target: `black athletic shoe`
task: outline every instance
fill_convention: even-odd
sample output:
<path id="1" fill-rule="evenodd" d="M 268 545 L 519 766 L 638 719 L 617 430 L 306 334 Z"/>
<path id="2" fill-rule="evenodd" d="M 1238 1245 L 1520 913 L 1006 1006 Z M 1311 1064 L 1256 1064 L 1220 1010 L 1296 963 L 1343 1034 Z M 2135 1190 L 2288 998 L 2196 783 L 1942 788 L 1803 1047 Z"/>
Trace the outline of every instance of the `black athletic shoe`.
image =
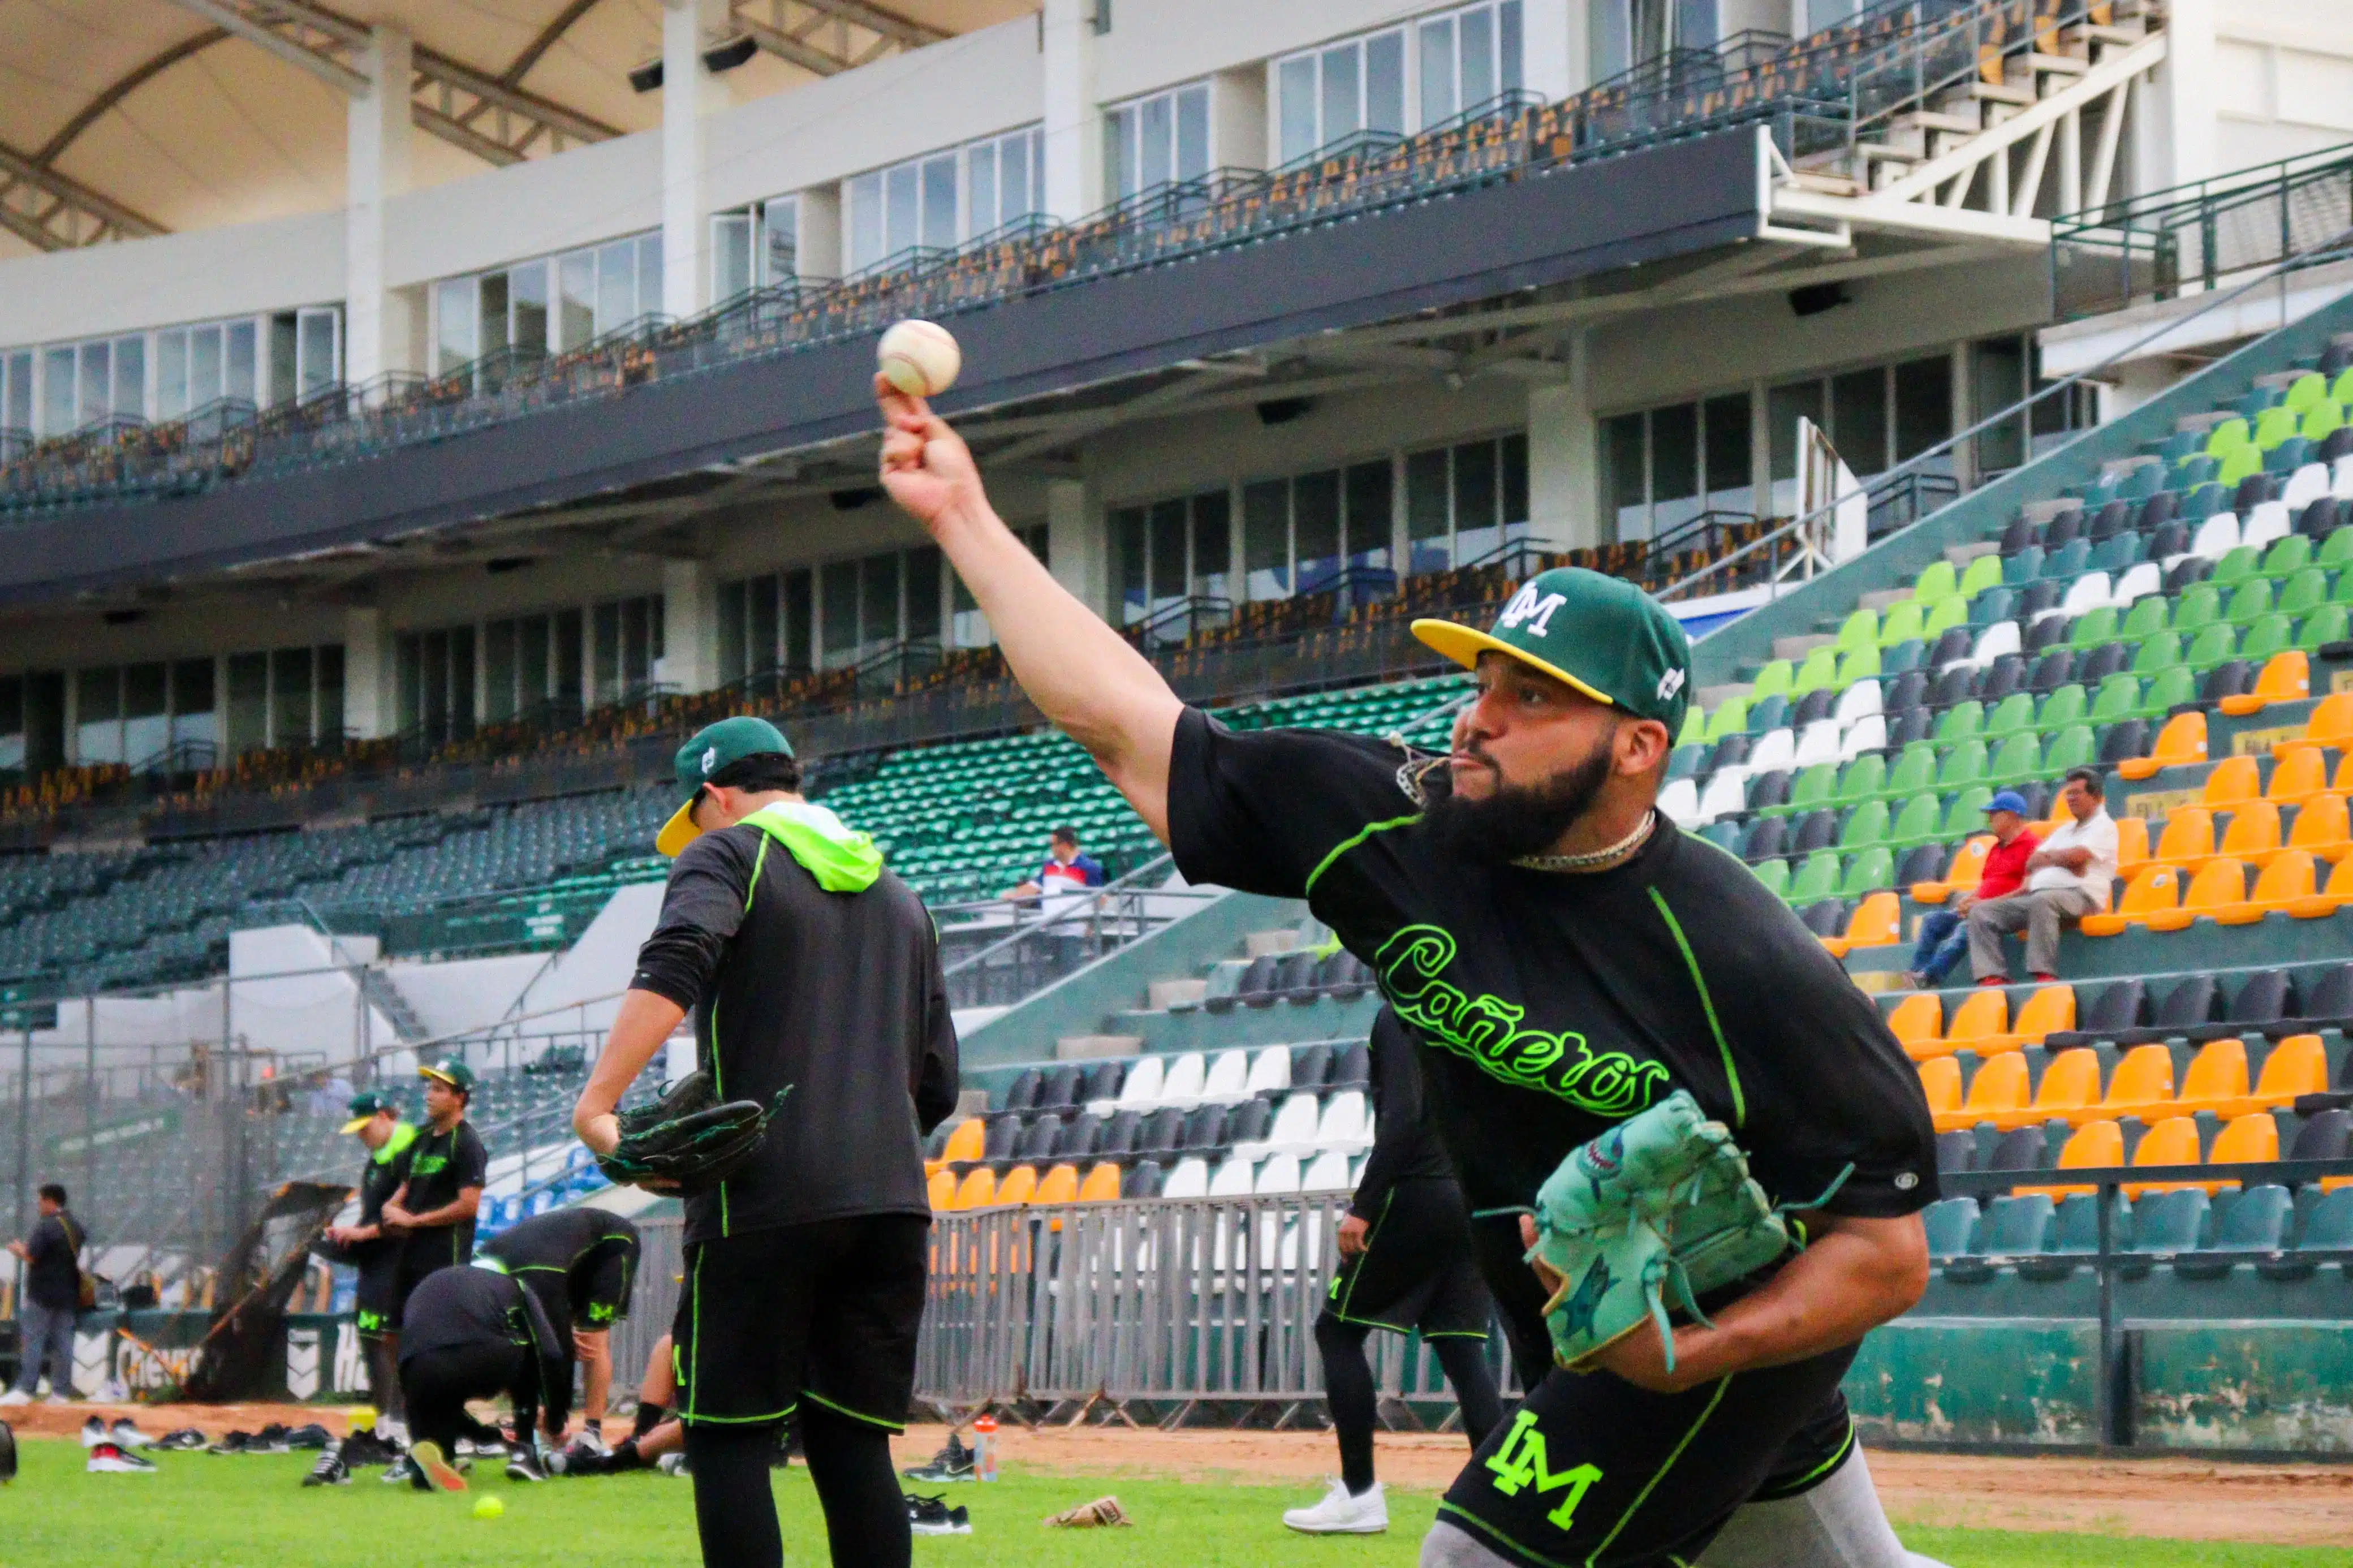
<path id="1" fill-rule="evenodd" d="M 916 1535 L 960 1535 L 972 1533 L 967 1509 L 962 1506 L 949 1507 L 942 1497 L 935 1496 L 927 1498 L 908 1494 L 906 1499 L 911 1531 Z"/>
<path id="2" fill-rule="evenodd" d="M 348 1485 L 351 1479 L 349 1468 L 338 1451 L 332 1447 L 323 1453 L 301 1482 L 303 1488 Z"/>
<path id="3" fill-rule="evenodd" d="M 549 1478 L 549 1471 L 532 1447 L 519 1447 L 511 1450 L 504 1472 L 508 1480 L 522 1482 L 546 1481 Z"/>
<path id="4" fill-rule="evenodd" d="M 192 1427 L 185 1427 L 170 1432 L 151 1445 L 159 1450 L 174 1451 L 189 1451 L 201 1450 L 206 1447 L 206 1440 L 200 1431 Z"/>
<path id="5" fill-rule="evenodd" d="M 288 1428 L 282 1424 L 272 1423 L 267 1426 L 250 1438 L 242 1451 L 250 1454 L 290 1452 Z"/>
<path id="6" fill-rule="evenodd" d="M 952 1431 L 946 1446 L 924 1464 L 902 1472 L 906 1479 L 926 1484 L 942 1484 L 974 1480 L 975 1460 L 973 1452 L 960 1442 Z"/>
<path id="7" fill-rule="evenodd" d="M 260 1450 L 251 1447 L 255 1441 L 255 1435 L 240 1430 L 232 1430 L 218 1440 L 206 1447 L 205 1452 L 218 1455 L 231 1455 Z"/>
<path id="8" fill-rule="evenodd" d="M 284 1432 L 283 1442 L 289 1450 L 321 1450 L 329 1447 L 332 1441 L 331 1436 L 322 1425 L 310 1424 Z"/>
<path id="9" fill-rule="evenodd" d="M 411 1459 L 404 1455 L 391 1461 L 380 1479 L 386 1485 L 407 1483 L 417 1486 L 420 1489 L 431 1489 L 422 1482 L 421 1475 Z"/>
<path id="10" fill-rule="evenodd" d="M 397 1447 L 371 1431 L 354 1432 L 343 1440 L 338 1451 L 346 1468 L 374 1467 L 392 1463 L 401 1457 Z"/>

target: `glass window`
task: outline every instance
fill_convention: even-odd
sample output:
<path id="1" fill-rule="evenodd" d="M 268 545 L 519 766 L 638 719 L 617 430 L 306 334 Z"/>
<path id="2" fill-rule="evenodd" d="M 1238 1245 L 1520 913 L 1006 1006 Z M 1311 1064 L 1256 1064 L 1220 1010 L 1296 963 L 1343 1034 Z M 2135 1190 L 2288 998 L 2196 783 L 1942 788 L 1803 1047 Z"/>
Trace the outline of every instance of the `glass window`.
<path id="1" fill-rule="evenodd" d="M 1426 129 L 1493 103 L 1502 93 L 1517 89 L 1523 80 L 1522 0 L 1501 0 L 1468 7 L 1449 16 L 1424 20 L 1418 28 L 1420 85 L 1420 125 Z"/>
<path id="2" fill-rule="evenodd" d="M 1651 412 L 1652 536 L 1659 536 L 1690 521 L 1699 512 L 1698 438 L 1698 405 L 1684 403 Z"/>
<path id="3" fill-rule="evenodd" d="M 882 175 L 879 172 L 859 176 L 846 183 L 849 211 L 849 270 L 860 271 L 880 260 L 884 253 L 883 237 Z"/>
<path id="4" fill-rule="evenodd" d="M 1744 393 L 1709 399 L 1704 405 L 1704 482 L 1708 510 L 1731 510 L 1753 514 L 1752 452 L 1749 397 Z"/>
<path id="5" fill-rule="evenodd" d="M 447 374 L 477 358 L 478 329 L 475 279 L 445 279 L 436 287 L 436 374 Z"/>
<path id="6" fill-rule="evenodd" d="M 861 596 L 860 642 L 871 649 L 901 640 L 899 554 L 892 552 L 866 557 L 860 563 Z"/>
<path id="7" fill-rule="evenodd" d="M 168 710 L 168 665 L 158 661 L 127 666 L 123 671 L 123 761 L 134 766 L 152 763 L 169 749 L 171 741 Z"/>
<path id="8" fill-rule="evenodd" d="M 984 233 L 997 226 L 998 203 L 997 176 L 997 149 L 993 142 L 972 147 L 967 155 L 967 205 L 976 232 Z"/>
<path id="9" fill-rule="evenodd" d="M 1123 198 L 1175 182 L 1198 179 L 1208 171 L 1208 88 L 1203 82 L 1113 108 L 1105 115 L 1106 184 L 1113 196 Z"/>
<path id="10" fill-rule="evenodd" d="M 1589 68 L 1595 83 L 1604 81 L 1622 74 L 1631 64 L 1630 20 L 1627 0 L 1590 0 L 1588 15 Z"/>
<path id="11" fill-rule="evenodd" d="M 1445 448 L 1409 455 L 1406 460 L 1407 516 L 1409 545 L 1408 572 L 1415 574 L 1445 569 L 1452 563 L 1450 464 Z"/>
<path id="12" fill-rule="evenodd" d="M 958 225 L 957 160 L 955 154 L 927 160 L 922 166 L 923 197 L 922 229 L 919 243 L 929 248 L 953 249 L 963 237 Z"/>
<path id="13" fill-rule="evenodd" d="M 1324 50 L 1321 58 L 1322 142 L 1335 142 L 1362 129 L 1361 45 L 1352 44 Z"/>
<path id="14" fill-rule="evenodd" d="M 227 747 L 233 756 L 267 746 L 269 659 L 266 653 L 234 654 L 228 658 Z M 403 639 L 413 644 L 416 638 Z"/>
<path id="15" fill-rule="evenodd" d="M 511 294 L 509 274 L 501 271 L 481 275 L 478 279 L 480 324 L 478 342 L 480 354 L 487 355 L 500 353 L 512 346 L 509 304 Z"/>
<path id="16" fill-rule="evenodd" d="M 298 346 L 298 396 L 310 397 L 329 389 L 340 380 L 339 344 L 340 312 L 331 309 L 309 309 L 300 312 L 300 339 Z"/>
<path id="17" fill-rule="evenodd" d="M 1806 0 L 1805 10 L 1806 25 L 1810 32 L 1817 32 L 1852 20 L 1863 0 Z"/>
<path id="18" fill-rule="evenodd" d="M 217 744 L 219 739 L 214 716 L 216 664 L 209 657 L 175 661 L 171 669 L 171 742 L 175 745 L 200 743 Z"/>
<path id="19" fill-rule="evenodd" d="M 726 303 L 753 288 L 753 216 L 749 211 L 712 215 L 711 221 L 711 298 L 714 303 Z"/>
<path id="20" fill-rule="evenodd" d="M 918 243 L 920 221 L 921 177 L 917 165 L 909 163 L 886 171 L 884 197 L 885 256 L 894 256 Z"/>
<path id="21" fill-rule="evenodd" d="M 1394 30 L 1364 37 L 1350 39 L 1281 61 L 1276 71 L 1282 163 L 1292 163 L 1363 130 L 1400 132 L 1405 123 L 1404 32 Z"/>
<path id="22" fill-rule="evenodd" d="M 489 622 L 484 630 L 483 659 L 485 695 L 483 712 L 486 720 L 494 723 L 514 718 L 520 702 L 516 665 L 517 623 L 511 618 Z M 723 649 L 724 641 L 723 612 Z"/>
<path id="23" fill-rule="evenodd" d="M 1452 449 L 1455 547 L 1455 561 L 1466 563 L 1490 554 L 1503 543 L 1499 513 L 1500 479 L 1494 443 L 1482 442 L 1459 446 Z"/>
<path id="24" fill-rule="evenodd" d="M 509 342 L 530 358 L 543 356 L 549 349 L 549 269 L 546 261 L 535 261 L 511 268 L 507 276 L 510 316 Z"/>
<path id="25" fill-rule="evenodd" d="M 77 671 L 74 682 L 77 761 L 82 764 L 118 763 L 124 761 L 121 719 L 121 670 L 119 666 Z"/>
<path id="26" fill-rule="evenodd" d="M 121 416 L 144 417 L 146 411 L 145 361 L 145 337 L 139 335 L 117 339 L 113 345 L 113 391 L 111 413 Z"/>
<path id="27" fill-rule="evenodd" d="M 822 668 L 853 661 L 859 642 L 858 623 L 859 598 L 857 562 L 828 563 L 820 571 L 822 654 Z"/>
<path id="28" fill-rule="evenodd" d="M 292 401 L 296 395 L 297 377 L 297 321 L 294 311 L 274 313 L 269 320 L 268 345 L 269 365 L 269 394 L 273 405 Z"/>
<path id="29" fill-rule="evenodd" d="M 1289 514 L 1289 484 L 1281 479 L 1252 482 L 1243 489 L 1245 595 L 1252 600 L 1287 597 L 1291 588 Z"/>
<path id="30" fill-rule="evenodd" d="M 340 745 L 344 737 L 343 699 L 344 693 L 344 651 L 342 645 L 326 645 L 316 649 L 314 668 L 317 692 L 312 734 L 314 744 Z"/>
<path id="31" fill-rule="evenodd" d="M 192 329 L 189 335 L 189 406 L 193 411 L 216 402 L 227 395 L 226 359 L 224 350 L 225 330 L 217 324 Z"/>
<path id="32" fill-rule="evenodd" d="M 1229 599 L 1231 560 L 1229 498 L 1227 492 L 1219 489 L 1195 496 L 1192 504 L 1193 542 L 1192 555 L 1193 594 L 1214 599 Z"/>
<path id="33" fill-rule="evenodd" d="M 273 746 L 297 746 L 307 744 L 312 737 L 312 651 L 307 647 L 277 649 L 271 656 L 271 742 Z"/>
<path id="34" fill-rule="evenodd" d="M 1980 342 L 1973 345 L 1975 419 L 1985 419 L 2021 401 L 2025 396 L 2026 362 L 2022 340 L 2012 337 Z M 1979 472 L 1993 472 L 2016 468 L 2025 460 L 2023 418 L 2012 418 L 1989 428 L 1976 438 L 1976 462 Z"/>
<path id="35" fill-rule="evenodd" d="M 111 412 L 111 344 L 102 342 L 84 342 L 79 348 L 78 426 L 93 423 L 105 418 Z"/>
<path id="36" fill-rule="evenodd" d="M 7 355 L 5 404 L 0 404 L 0 425 L 20 431 L 31 432 L 34 423 L 34 357 L 28 351 Z"/>
<path id="37" fill-rule="evenodd" d="M 1894 409 L 1895 460 L 1905 462 L 1949 438 L 1954 433 L 1951 361 L 1947 355 L 1898 363 L 1893 371 Z"/>
<path id="38" fill-rule="evenodd" d="M 806 568 L 785 574 L 781 610 L 783 647 L 780 668 L 797 674 L 815 668 L 813 650 L 813 574 Z"/>
<path id="39" fill-rule="evenodd" d="M 793 281 L 797 278 L 797 197 L 787 196 L 773 199 L 762 205 L 760 215 L 762 241 L 757 280 L 763 287 Z"/>
<path id="40" fill-rule="evenodd" d="M 584 250 L 565 254 L 557 265 L 558 294 L 555 322 L 556 341 L 553 346 L 565 352 L 582 346 L 597 336 L 596 304 L 596 259 L 595 251 Z"/>
<path id="41" fill-rule="evenodd" d="M 637 314 L 636 259 L 634 244 L 627 240 L 603 246 L 597 252 L 597 291 L 596 331 L 599 336 L 613 331 L 633 321 Z"/>
<path id="42" fill-rule="evenodd" d="M 1767 405 L 1769 469 L 1772 484 L 1771 506 L 1775 515 L 1790 516 L 1796 504 L 1797 424 L 1801 417 L 1820 426 L 1825 423 L 1825 384 L 1818 379 L 1769 388 Z"/>
<path id="43" fill-rule="evenodd" d="M 1421 125 L 1426 129 L 1453 117 L 1458 109 L 1454 19 L 1450 16 L 1423 23 L 1419 29 L 1420 49 Z"/>
<path id="44" fill-rule="evenodd" d="M 1317 58 L 1310 54 L 1282 61 L 1277 68 L 1280 138 L 1279 163 L 1288 165 L 1311 154 L 1321 145 L 1319 105 L 1317 100 Z"/>
<path id="45" fill-rule="evenodd" d="M 1887 465 L 1886 373 L 1883 366 L 1843 374 L 1831 378 L 1830 439 L 1845 465 L 1858 476 L 1883 472 Z"/>
<path id="46" fill-rule="evenodd" d="M 1156 611 L 1185 597 L 1189 584 L 1188 558 L 1188 510 L 1186 501 L 1179 500 L 1155 504 L 1149 514 L 1150 543 L 1150 593 L 1153 610 Z"/>
<path id="47" fill-rule="evenodd" d="M 1386 460 L 1352 465 L 1345 474 L 1345 551 L 1349 567 L 1385 570 L 1389 566 L 1393 522 L 1392 509 L 1393 476 L 1391 465 Z"/>
<path id="48" fill-rule="evenodd" d="M 905 587 L 904 641 L 937 643 L 941 632 L 943 555 L 934 545 L 908 552 L 904 563 Z"/>
<path id="49" fill-rule="evenodd" d="M 1616 542 L 1622 542 L 1650 537 L 1648 494 L 1646 419 L 1638 413 L 1615 416 L 1602 421 L 1600 435 L 1601 453 L 1601 488 Z"/>
<path id="50" fill-rule="evenodd" d="M 1365 39 L 1365 126 L 1367 130 L 1401 135 L 1406 125 L 1405 100 L 1404 33 L 1393 30 Z"/>
<path id="51" fill-rule="evenodd" d="M 1141 621 L 1149 611 L 1149 561 L 1148 512 L 1144 507 L 1116 509 L 1108 513 L 1107 525 L 1113 555 L 1115 590 L 1122 611 L 1123 626 Z"/>
<path id="52" fill-rule="evenodd" d="M 1327 587 L 1341 569 L 1340 491 L 1341 476 L 1335 469 L 1300 476 L 1293 481 L 1293 551 L 1299 593 L 1314 593 Z"/>
<path id="53" fill-rule="evenodd" d="M 635 315 L 640 317 L 659 312 L 663 307 L 664 273 L 661 235 L 657 231 L 639 236 L 633 247 L 637 289 Z"/>
<path id="54" fill-rule="evenodd" d="M 40 434 L 49 437 L 61 436 L 76 428 L 79 425 L 76 389 L 76 353 L 70 346 L 47 349 L 43 355 L 42 417 Z"/>
<path id="55" fill-rule="evenodd" d="M 1717 43 L 1720 30 L 1717 0 L 1675 0 L 1675 34 L 1672 46 L 1678 50 L 1713 50 Z"/>

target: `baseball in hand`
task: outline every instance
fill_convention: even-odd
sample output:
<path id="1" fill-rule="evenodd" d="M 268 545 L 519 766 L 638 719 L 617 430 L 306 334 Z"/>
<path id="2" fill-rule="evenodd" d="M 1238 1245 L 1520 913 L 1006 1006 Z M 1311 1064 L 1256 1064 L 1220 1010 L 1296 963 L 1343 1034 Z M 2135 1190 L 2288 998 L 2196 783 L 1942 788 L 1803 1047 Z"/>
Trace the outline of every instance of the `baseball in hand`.
<path id="1" fill-rule="evenodd" d="M 903 320 L 891 326 L 881 336 L 877 348 L 878 369 L 895 389 L 910 396 L 926 397 L 938 395 L 952 387 L 961 369 L 961 353 L 955 340 L 944 328 L 924 320 Z"/>

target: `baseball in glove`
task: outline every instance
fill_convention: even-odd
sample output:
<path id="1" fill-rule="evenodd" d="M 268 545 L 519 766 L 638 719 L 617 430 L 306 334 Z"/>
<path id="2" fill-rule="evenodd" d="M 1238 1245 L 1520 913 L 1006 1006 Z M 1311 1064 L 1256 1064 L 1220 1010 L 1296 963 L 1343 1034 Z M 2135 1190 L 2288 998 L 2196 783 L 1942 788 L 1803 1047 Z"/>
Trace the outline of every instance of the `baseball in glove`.
<path id="1" fill-rule="evenodd" d="M 599 1169 L 615 1184 L 658 1186 L 664 1191 L 691 1194 L 709 1191 L 743 1166 L 758 1148 L 768 1124 L 792 1089 L 788 1084 L 765 1109 L 751 1100 L 719 1103 L 712 1076 L 700 1070 L 686 1076 L 656 1103 L 617 1116 L 620 1140 L 612 1153 L 598 1157 Z"/>
<path id="2" fill-rule="evenodd" d="M 1576 1150 L 1541 1187 L 1534 1214 L 1538 1239 L 1527 1258 L 1555 1271 L 1562 1281 L 1545 1309 L 1557 1364 L 1570 1371 L 1589 1371 L 1603 1350 L 1649 1320 L 1659 1327 L 1668 1369 L 1674 1365 L 1670 1303 L 1705 1324 L 1696 1298 L 1741 1279 L 1800 1246 L 1781 1215 L 1790 1205 L 1778 1210 L 1754 1179 L 1728 1127 L 1707 1118 L 1690 1093 L 1681 1089 Z"/>

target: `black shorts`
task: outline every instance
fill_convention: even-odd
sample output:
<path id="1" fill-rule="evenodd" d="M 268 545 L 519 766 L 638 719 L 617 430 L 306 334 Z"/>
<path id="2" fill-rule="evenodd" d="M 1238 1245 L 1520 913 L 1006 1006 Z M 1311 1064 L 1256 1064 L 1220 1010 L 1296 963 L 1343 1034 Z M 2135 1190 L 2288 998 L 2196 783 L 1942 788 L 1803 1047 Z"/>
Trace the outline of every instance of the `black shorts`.
<path id="1" fill-rule="evenodd" d="M 1419 1330 L 1424 1337 L 1486 1338 L 1491 1313 L 1490 1299 L 1473 1251 L 1470 1221 L 1459 1186 L 1451 1180 L 1421 1178 L 1398 1182 L 1388 1190 L 1370 1225 L 1366 1250 L 1344 1264 L 1333 1280 L 1326 1311 L 1344 1321 L 1402 1332 Z"/>
<path id="2" fill-rule="evenodd" d="M 599 1331 L 628 1317 L 634 1287 L 639 1247 L 634 1241 L 622 1237 L 597 1244 L 587 1259 L 569 1275 L 569 1310 L 575 1328 Z"/>
<path id="3" fill-rule="evenodd" d="M 926 1297 L 929 1216 L 872 1214 L 766 1230 L 691 1245 L 685 1249 L 685 1280 L 672 1329 L 676 1413 L 684 1422 L 744 1425 L 781 1420 L 805 1397 L 818 1405 L 894 1432 L 903 1426 L 913 1394 L 919 1329 Z"/>
<path id="4" fill-rule="evenodd" d="M 1606 1372 L 1575 1373 L 1555 1370 L 1480 1448 L 1440 1502 L 1440 1516 L 1524 1568 L 1669 1568 L 1695 1562 L 1735 1510 L 1753 1499 L 1796 1495 L 1829 1477 L 1852 1451 L 1852 1430 L 1839 1384 L 1855 1352 L 1848 1347 L 1805 1362 L 1736 1374 L 1676 1395 L 1650 1394 Z"/>
<path id="5" fill-rule="evenodd" d="M 410 1232 L 399 1244 L 387 1302 L 386 1331 L 397 1330 L 402 1323 L 406 1303 L 421 1280 L 439 1269 L 469 1263 L 469 1248 L 464 1247 L 461 1227 L 440 1227 Z"/>
<path id="6" fill-rule="evenodd" d="M 1547 1295 L 1525 1258 L 1526 1247 L 1519 1235 L 1517 1213 L 1491 1214 L 1470 1221 L 1474 1255 L 1495 1306 L 1522 1388 L 1530 1390 L 1540 1384 L 1555 1363 L 1544 1311 Z"/>
<path id="7" fill-rule="evenodd" d="M 354 1305 L 357 1329 L 364 1335 L 376 1335 L 398 1331 L 405 1298 L 400 1289 L 401 1247 L 396 1243 L 380 1240 L 355 1249 L 358 1277 Z"/>

